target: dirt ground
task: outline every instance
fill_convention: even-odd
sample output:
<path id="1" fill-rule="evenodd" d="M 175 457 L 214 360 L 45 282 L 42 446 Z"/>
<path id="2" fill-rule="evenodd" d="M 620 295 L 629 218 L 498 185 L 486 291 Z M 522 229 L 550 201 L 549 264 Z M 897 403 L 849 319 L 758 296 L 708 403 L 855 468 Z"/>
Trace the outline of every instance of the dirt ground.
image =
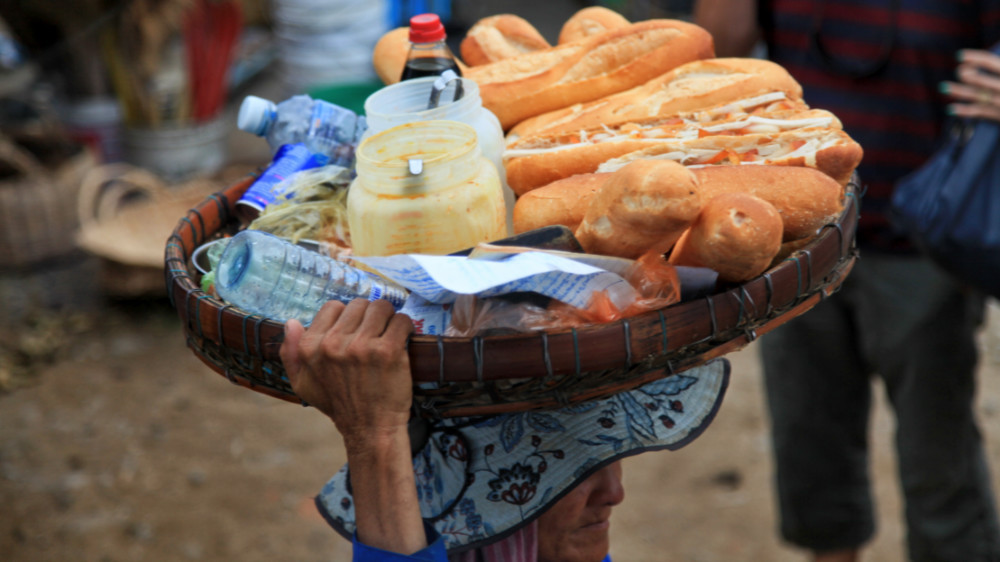
<path id="1" fill-rule="evenodd" d="M 203 365 L 186 346 L 177 316 L 165 299 L 110 303 L 95 315 L 54 319 L 0 333 L 0 343 L 17 342 L 15 355 L 38 357 L 29 370 L 10 370 L 0 347 L 0 560 L 5 562 L 262 561 L 349 561 L 349 544 L 325 524 L 313 506 L 313 496 L 344 461 L 341 443 L 331 423 L 320 413 L 236 386 Z M 734 365 L 731 386 L 717 419 L 704 435 L 681 451 L 645 454 L 625 460 L 626 499 L 612 518 L 612 554 L 616 562 L 791 562 L 807 560 L 804 554 L 783 544 L 777 536 L 771 482 L 771 463 L 756 346 L 729 356 Z M 890 442 L 894 425 L 880 396 L 872 426 L 874 476 L 880 519 L 879 534 L 864 557 L 865 562 L 903 561 L 900 509 Z M 995 473 L 1000 474 L 1000 309 L 994 303 L 982 339 L 980 417 Z M 517 2 L 512 12 L 525 15 L 551 37 L 574 4 Z M 547 10 L 550 25 L 530 11 L 532 7 Z"/>
<path id="2" fill-rule="evenodd" d="M 14 561 L 204 561 L 349 560 L 349 544 L 324 524 L 313 506 L 312 497 L 343 461 L 342 449 L 333 426 L 318 412 L 235 386 L 200 363 L 186 347 L 179 322 L 165 299 L 111 304 L 95 318 L 83 318 L 51 337 L 63 342 L 36 371 L 12 381 L 8 376 L 0 405 L 0 559 Z M 616 561 L 739 562 L 805 560 L 804 555 L 781 544 L 776 535 L 770 479 L 770 458 L 755 345 L 730 356 L 734 366 L 732 384 L 717 420 L 701 438 L 679 452 L 648 453 L 625 461 L 626 499 L 612 518 L 612 553 Z M 892 423 L 881 398 L 873 423 L 874 463 L 881 529 L 865 558 L 868 562 L 902 560 L 898 501 L 890 443 Z M 994 468 L 1000 466 L 1000 316 L 995 306 L 983 335 L 980 414 Z M 29 342 L 38 328 L 24 328 L 19 335 Z"/>

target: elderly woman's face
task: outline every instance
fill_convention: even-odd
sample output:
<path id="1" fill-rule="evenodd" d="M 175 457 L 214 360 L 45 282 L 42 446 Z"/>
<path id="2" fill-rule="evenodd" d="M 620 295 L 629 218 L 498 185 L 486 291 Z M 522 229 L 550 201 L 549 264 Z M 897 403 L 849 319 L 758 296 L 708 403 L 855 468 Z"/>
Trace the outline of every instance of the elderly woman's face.
<path id="1" fill-rule="evenodd" d="M 620 462 L 615 462 L 595 472 L 538 518 L 538 562 L 599 562 L 608 554 L 609 544 L 610 515 L 612 508 L 624 499 L 624 489 L 621 482 L 622 470 Z"/>

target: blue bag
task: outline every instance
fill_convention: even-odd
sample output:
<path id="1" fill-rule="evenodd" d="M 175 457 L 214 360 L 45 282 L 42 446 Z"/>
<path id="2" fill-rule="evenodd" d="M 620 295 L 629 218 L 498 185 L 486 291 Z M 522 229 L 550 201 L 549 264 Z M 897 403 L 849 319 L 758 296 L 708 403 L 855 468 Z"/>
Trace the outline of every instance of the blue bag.
<path id="1" fill-rule="evenodd" d="M 920 249 L 944 269 L 966 283 L 1000 299 L 1000 122 L 954 118 L 950 123 L 942 145 L 924 165 L 899 181 L 891 201 L 893 218 L 912 238 Z"/>

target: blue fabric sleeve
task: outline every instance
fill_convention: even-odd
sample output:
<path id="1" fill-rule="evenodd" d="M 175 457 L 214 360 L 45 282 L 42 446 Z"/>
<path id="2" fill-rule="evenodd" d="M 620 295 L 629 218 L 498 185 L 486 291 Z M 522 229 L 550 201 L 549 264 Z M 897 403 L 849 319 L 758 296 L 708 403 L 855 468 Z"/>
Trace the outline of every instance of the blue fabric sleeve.
<path id="1" fill-rule="evenodd" d="M 352 537 L 353 561 L 358 562 L 448 562 L 446 549 L 443 538 L 439 536 L 432 526 L 425 524 L 425 532 L 429 546 L 415 553 L 408 555 L 386 551 L 366 545 L 358 540 L 356 532 Z"/>

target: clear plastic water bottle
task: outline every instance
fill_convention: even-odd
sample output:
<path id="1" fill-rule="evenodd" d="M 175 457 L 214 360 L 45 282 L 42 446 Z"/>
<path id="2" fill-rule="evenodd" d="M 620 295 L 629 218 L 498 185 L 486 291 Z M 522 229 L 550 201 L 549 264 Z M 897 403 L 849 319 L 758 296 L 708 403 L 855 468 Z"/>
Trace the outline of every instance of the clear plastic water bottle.
<path id="1" fill-rule="evenodd" d="M 238 128 L 265 138 L 274 151 L 286 144 L 304 143 L 311 151 L 330 157 L 330 163 L 349 168 L 353 165 L 355 149 L 367 127 L 366 119 L 350 110 L 322 100 L 315 100 L 307 95 L 298 95 L 276 104 L 269 100 L 254 96 L 247 96 L 241 105 L 237 120 Z"/>
<path id="2" fill-rule="evenodd" d="M 220 257 L 215 276 L 216 291 L 223 300 L 249 312 L 282 322 L 294 318 L 308 325 L 325 302 L 335 299 L 346 303 L 357 298 L 366 298 L 370 301 L 386 299 L 398 310 L 402 307 L 408 295 L 405 289 L 391 282 L 268 233 L 254 230 L 243 230 L 231 239 Z"/>

